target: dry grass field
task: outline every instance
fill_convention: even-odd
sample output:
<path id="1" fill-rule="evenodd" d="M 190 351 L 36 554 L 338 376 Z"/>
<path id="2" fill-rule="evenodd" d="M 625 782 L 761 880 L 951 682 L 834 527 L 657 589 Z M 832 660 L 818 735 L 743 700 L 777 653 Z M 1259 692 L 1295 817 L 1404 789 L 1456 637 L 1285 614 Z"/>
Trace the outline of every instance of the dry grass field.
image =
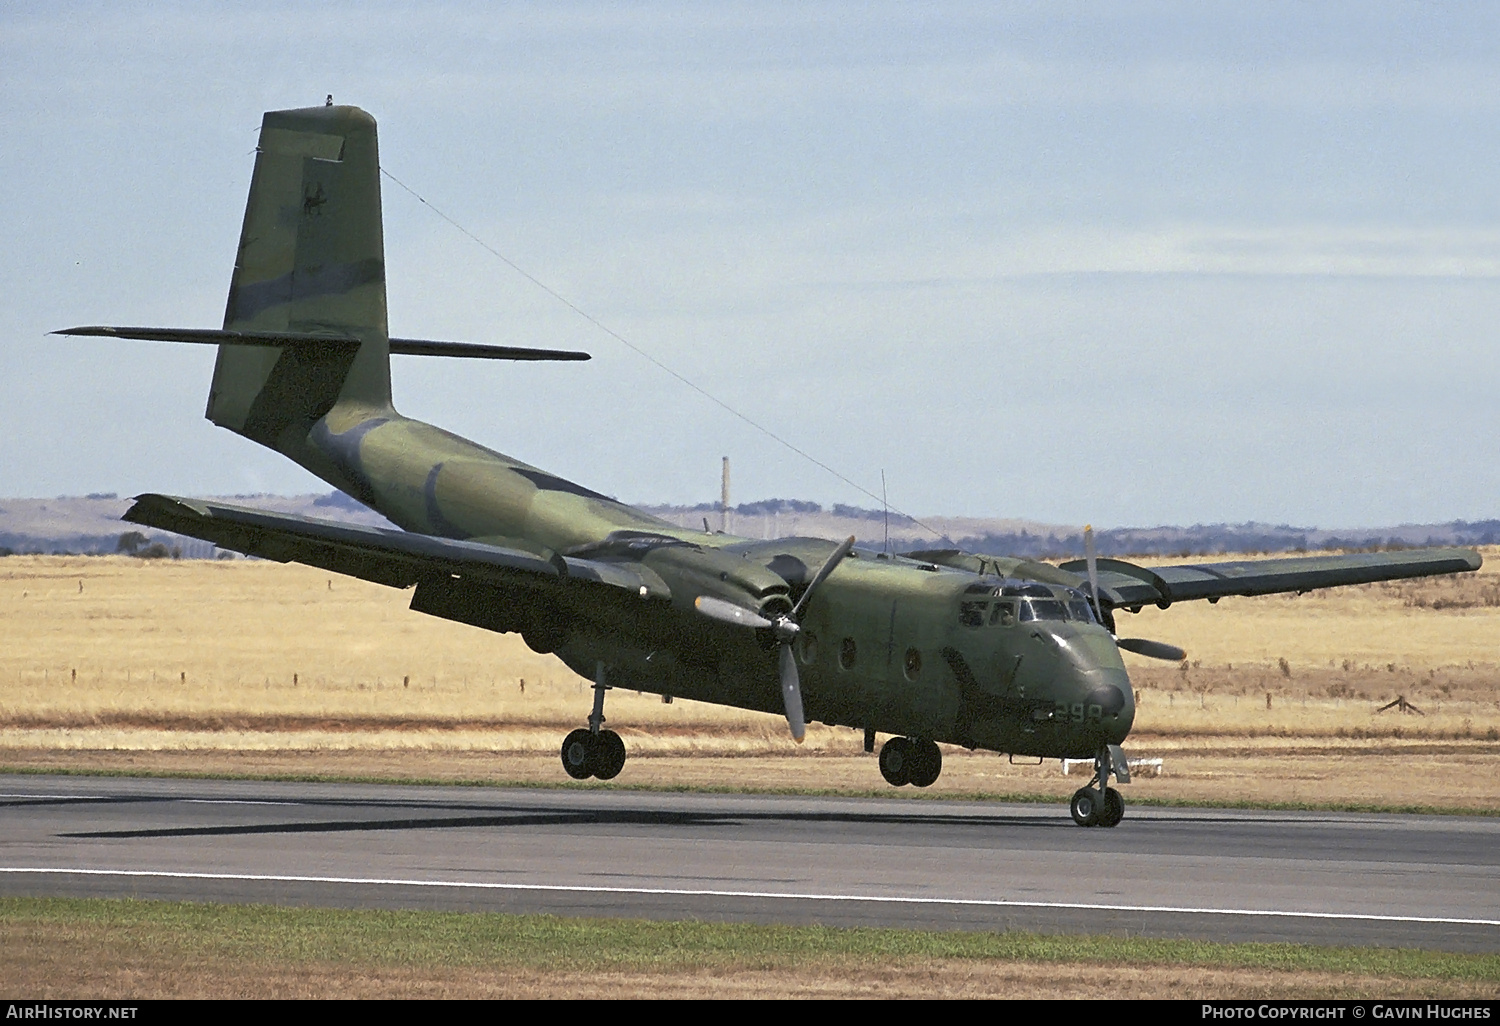
<path id="1" fill-rule="evenodd" d="M 0 764 L 6 767 L 351 776 L 551 783 L 564 781 L 555 751 L 563 733 L 584 721 L 590 702 L 589 686 L 551 657 L 537 656 L 514 635 L 496 635 L 407 611 L 405 593 L 301 567 L 243 560 L 223 562 L 16 556 L 0 559 Z M 1300 596 L 1230 599 L 1120 615 L 1121 633 L 1179 643 L 1191 656 L 1182 667 L 1127 656 L 1141 698 L 1131 756 L 1163 759 L 1163 775 L 1131 784 L 1133 799 L 1500 810 L 1500 549 L 1477 575 L 1342 589 Z M 628 741 L 631 763 L 612 786 L 701 786 L 895 793 L 884 786 L 856 731 L 817 727 L 798 749 L 778 718 L 618 691 L 609 696 L 609 721 Z M 1079 785 L 1053 762 L 1020 767 L 992 754 L 947 749 L 944 776 L 927 794 L 1064 796 Z M 1423 714 L 1374 710 L 1402 694 Z"/>
<path id="2" fill-rule="evenodd" d="M 304 568 L 252 561 L 143 561 L 120 557 L 12 557 L 0 559 L 0 769 L 358 777 L 563 785 L 557 744 L 589 711 L 588 683 L 519 641 L 409 612 L 406 594 Z M 547 997 L 589 992 L 613 997 L 726 995 L 739 997 L 1098 996 L 1097 969 L 1107 963 L 1112 997 L 1480 997 L 1494 995 L 1494 962 L 1417 953 L 1193 947 L 1190 943 L 956 934 L 865 937 L 866 932 L 471 916 L 6 899 L 0 906 L 0 988 L 36 996 Z M 1161 777 L 1138 777 L 1127 792 L 1132 801 L 1275 803 L 1500 813 L 1500 549 L 1478 576 L 1283 598 L 1231 599 L 1121 617 L 1121 633 L 1175 642 L 1191 653 L 1185 668 L 1128 657 L 1141 702 L 1130 754 L 1164 761 Z M 857 731 L 814 727 L 799 749 L 776 717 L 612 691 L 607 711 L 632 755 L 617 781 L 565 786 L 815 790 L 897 796 L 1065 797 L 1082 782 L 1053 763 L 1016 766 L 993 754 L 946 749 L 944 775 L 928 792 L 886 788 Z M 1374 711 L 1401 694 L 1425 714 Z"/>

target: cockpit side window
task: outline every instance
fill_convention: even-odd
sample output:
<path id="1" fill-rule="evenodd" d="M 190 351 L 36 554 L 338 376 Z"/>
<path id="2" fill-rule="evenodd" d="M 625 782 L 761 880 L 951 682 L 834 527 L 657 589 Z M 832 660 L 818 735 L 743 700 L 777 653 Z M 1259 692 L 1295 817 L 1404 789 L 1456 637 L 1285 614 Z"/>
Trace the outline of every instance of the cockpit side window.
<path id="1" fill-rule="evenodd" d="M 989 621 L 992 626 L 997 625 L 1006 627 L 1013 626 L 1017 621 L 1016 601 L 1012 599 L 997 601 L 994 605 Z"/>
<path id="2" fill-rule="evenodd" d="M 989 603 L 984 601 L 965 601 L 960 604 L 959 620 L 961 625 L 968 627 L 975 628 L 983 626 Z"/>

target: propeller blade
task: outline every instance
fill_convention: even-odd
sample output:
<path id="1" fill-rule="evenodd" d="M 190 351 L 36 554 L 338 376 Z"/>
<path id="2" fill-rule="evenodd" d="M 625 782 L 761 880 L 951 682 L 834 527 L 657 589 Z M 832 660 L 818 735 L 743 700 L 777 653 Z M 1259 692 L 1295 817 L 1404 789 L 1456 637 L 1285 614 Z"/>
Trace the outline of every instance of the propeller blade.
<path id="1" fill-rule="evenodd" d="M 1116 641 L 1119 648 L 1147 657 L 1176 662 L 1180 662 L 1187 658 L 1185 650 L 1175 646 L 1145 639 L 1121 638 Z"/>
<path id="2" fill-rule="evenodd" d="M 805 725 L 800 690 L 800 684 L 796 661 L 791 645 L 783 643 L 780 647 L 780 678 L 786 716 L 793 740 L 798 744 L 802 744 L 805 734 Z"/>
<path id="3" fill-rule="evenodd" d="M 714 619 L 730 624 L 758 629 L 772 627 L 773 623 L 753 611 L 729 601 L 701 594 L 695 601 L 695 606 L 700 613 Z"/>
<path id="4" fill-rule="evenodd" d="M 801 614 L 815 591 L 852 549 L 855 543 L 855 536 L 849 536 L 824 563 L 810 583 L 790 615 L 792 621 L 800 621 Z"/>
<path id="5" fill-rule="evenodd" d="M 1087 572 L 1095 613 L 1102 619 L 1102 610 L 1099 603 L 1097 561 L 1093 531 L 1091 525 L 1086 525 L 1084 533 L 1084 541 Z"/>

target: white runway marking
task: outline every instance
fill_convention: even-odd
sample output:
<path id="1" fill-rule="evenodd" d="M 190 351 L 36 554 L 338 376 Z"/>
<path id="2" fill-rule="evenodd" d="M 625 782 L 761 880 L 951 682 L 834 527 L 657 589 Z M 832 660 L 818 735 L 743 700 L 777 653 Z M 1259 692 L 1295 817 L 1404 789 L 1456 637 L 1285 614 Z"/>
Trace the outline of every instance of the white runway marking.
<path id="1" fill-rule="evenodd" d="M 87 795 L 57 794 L 51 793 L 43 794 L 21 793 L 0 793 L 0 798 L 52 799 L 77 800 L 89 800 L 102 801 L 114 799 L 118 796 L 97 794 Z"/>
<path id="2" fill-rule="evenodd" d="M 110 801 L 148 800 L 157 801 L 171 801 L 200 804 L 288 806 L 298 806 L 312 803 L 304 802 L 261 800 L 202 799 L 180 798 L 156 798 L 144 799 L 139 796 L 117 795 L 80 795 L 56 794 L 0 793 L 0 799 L 9 798 L 67 800 Z"/>
<path id="3" fill-rule="evenodd" d="M 940 905 L 1152 913 L 1176 913 L 1252 917 L 1267 917 L 1477 926 L 1500 926 L 1500 920 L 1326 912 L 1034 901 L 790 892 L 530 884 L 466 881 L 156 871 L 144 870 L 78 869 L 36 867 L 0 867 L 0 874 L 72 875 L 291 883 L 304 883 L 468 889 L 522 892 L 558 892 L 687 897 L 711 897 L 898 904 Z"/>

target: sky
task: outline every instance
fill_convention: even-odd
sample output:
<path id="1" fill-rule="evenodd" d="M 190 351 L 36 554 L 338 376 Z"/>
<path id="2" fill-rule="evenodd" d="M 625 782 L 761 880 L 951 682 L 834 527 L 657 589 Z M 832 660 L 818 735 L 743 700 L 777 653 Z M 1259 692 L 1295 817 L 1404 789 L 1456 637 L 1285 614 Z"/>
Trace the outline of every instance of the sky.
<path id="1" fill-rule="evenodd" d="M 1101 527 L 1257 521 L 1334 528 L 1500 517 L 1500 346 L 1500 5 L 1363 3 L 343 4 L 4 4 L 0 29 L 0 495 L 304 493 L 328 488 L 292 463 L 202 419 L 214 352 L 206 347 L 47 336 L 78 323 L 220 327 L 262 111 L 335 101 L 364 107 L 379 120 L 382 167 L 429 204 L 387 179 L 383 186 L 391 332 L 407 336 L 591 351 L 591 363 L 546 365 L 393 358 L 397 408 L 630 503 L 693 503 L 717 498 L 721 456 L 731 458 L 733 502 L 783 497 L 878 507 L 883 470 L 892 507 L 911 514 L 1015 517 Z M 433 208 L 723 404 L 719 406 L 588 322 L 435 214 Z M 763 426 L 837 473 L 795 453 L 742 418 Z"/>

